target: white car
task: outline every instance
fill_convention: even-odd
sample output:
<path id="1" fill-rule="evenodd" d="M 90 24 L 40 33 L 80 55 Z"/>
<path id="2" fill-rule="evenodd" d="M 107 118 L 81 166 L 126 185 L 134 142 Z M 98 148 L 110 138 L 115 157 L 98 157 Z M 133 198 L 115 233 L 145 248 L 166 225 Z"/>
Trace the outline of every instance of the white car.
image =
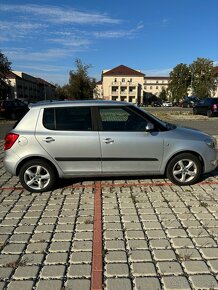
<path id="1" fill-rule="evenodd" d="M 163 102 L 162 106 L 163 104 L 163 107 L 172 107 L 172 102 L 168 101 L 164 101 L 166 102 Z"/>

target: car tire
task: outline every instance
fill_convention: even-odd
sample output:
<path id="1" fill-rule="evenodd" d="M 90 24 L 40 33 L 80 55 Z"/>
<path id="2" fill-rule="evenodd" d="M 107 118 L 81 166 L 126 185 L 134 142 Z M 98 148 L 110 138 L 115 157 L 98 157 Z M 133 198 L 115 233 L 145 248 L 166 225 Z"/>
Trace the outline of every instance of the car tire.
<path id="1" fill-rule="evenodd" d="M 195 115 L 199 114 L 198 113 L 196 108 L 193 108 L 193 114 Z"/>
<path id="2" fill-rule="evenodd" d="M 199 159 L 194 155 L 190 153 L 181 153 L 173 158 L 169 163 L 167 167 L 167 176 L 170 180 L 172 182 L 177 185 L 183 186 L 187 185 L 191 185 L 197 182 L 199 179 L 202 172 L 202 165 Z"/>
<path id="3" fill-rule="evenodd" d="M 54 187 L 56 178 L 55 170 L 49 165 L 46 161 L 38 159 L 34 159 L 30 161 L 28 161 L 22 166 L 19 174 L 19 178 L 21 183 L 24 188 L 31 192 L 43 192 L 51 190 Z"/>
<path id="4" fill-rule="evenodd" d="M 207 111 L 207 116 L 209 117 L 213 117 L 213 112 L 210 110 Z"/>

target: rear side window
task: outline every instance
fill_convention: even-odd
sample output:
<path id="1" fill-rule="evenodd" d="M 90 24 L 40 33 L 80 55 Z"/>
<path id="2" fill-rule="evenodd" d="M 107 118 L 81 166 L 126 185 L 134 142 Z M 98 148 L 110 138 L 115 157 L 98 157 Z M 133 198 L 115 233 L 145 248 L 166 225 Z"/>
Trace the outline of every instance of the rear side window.
<path id="1" fill-rule="evenodd" d="M 51 130 L 68 131 L 88 131 L 92 130 L 92 126 L 91 113 L 90 108 L 82 107 L 64 107 L 62 108 L 48 108 L 44 109 L 43 122 L 44 127 Z"/>

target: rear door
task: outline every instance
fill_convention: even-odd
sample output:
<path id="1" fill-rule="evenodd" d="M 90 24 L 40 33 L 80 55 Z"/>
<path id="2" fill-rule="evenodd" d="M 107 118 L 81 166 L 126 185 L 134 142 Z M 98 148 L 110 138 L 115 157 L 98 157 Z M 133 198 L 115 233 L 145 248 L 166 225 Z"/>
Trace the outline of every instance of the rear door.
<path id="1" fill-rule="evenodd" d="M 95 132 L 92 121 L 92 112 L 90 107 L 79 107 L 73 106 L 73 107 L 65 106 L 67 107 L 47 108 L 41 110 L 39 120 L 37 124 L 35 137 L 47 153 L 55 160 L 66 175 L 86 175 L 99 174 L 101 171 L 101 159 L 99 137 L 98 131 Z"/>

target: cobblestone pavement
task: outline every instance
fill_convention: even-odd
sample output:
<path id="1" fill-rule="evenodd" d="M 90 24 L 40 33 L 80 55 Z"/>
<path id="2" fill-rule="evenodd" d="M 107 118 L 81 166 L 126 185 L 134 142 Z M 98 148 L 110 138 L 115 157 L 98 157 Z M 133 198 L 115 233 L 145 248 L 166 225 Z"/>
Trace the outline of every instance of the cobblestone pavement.
<path id="1" fill-rule="evenodd" d="M 213 171 L 203 182 L 193 186 L 181 187 L 173 185 L 164 179 L 101 180 L 100 185 L 102 196 L 102 206 L 103 248 L 102 252 L 103 262 L 103 290 L 111 290 L 206 289 L 218 289 L 218 171 Z M 91 287 L 92 267 L 93 231 L 95 195 L 96 190 L 95 181 L 87 181 L 79 183 L 75 183 L 70 186 L 39 194 L 30 193 L 22 189 L 16 177 L 11 177 L 3 168 L 1 151 L 0 159 L 0 289 L 15 290 L 95 290 Z M 0 144 L 2 149 L 2 140 Z"/>

